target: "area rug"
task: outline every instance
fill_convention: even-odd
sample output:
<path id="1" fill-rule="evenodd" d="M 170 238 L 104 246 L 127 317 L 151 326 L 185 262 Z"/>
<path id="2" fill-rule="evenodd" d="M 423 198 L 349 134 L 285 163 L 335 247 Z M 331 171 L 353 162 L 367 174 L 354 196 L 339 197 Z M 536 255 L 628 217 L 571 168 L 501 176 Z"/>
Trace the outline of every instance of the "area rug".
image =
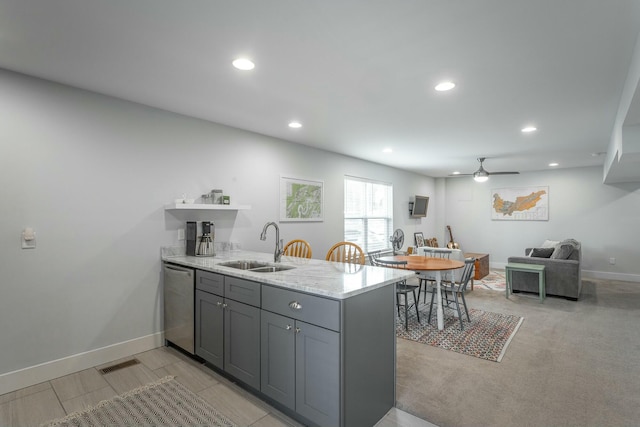
<path id="1" fill-rule="evenodd" d="M 446 311 L 444 327 L 442 331 L 438 330 L 435 311 L 432 316 L 431 324 L 427 323 L 428 306 L 420 305 L 420 322 L 416 320 L 415 310 L 409 314 L 408 330 L 405 330 L 403 312 L 400 317 L 396 316 L 396 333 L 397 337 L 418 342 L 487 360 L 497 362 L 501 361 L 511 341 L 525 318 L 516 316 L 490 312 L 474 309 L 469 310 L 471 322 L 467 321 L 466 317 L 463 312 L 464 331 L 460 329 L 459 320 Z"/>
<path id="2" fill-rule="evenodd" d="M 169 376 L 158 381 L 133 390 L 124 394 L 102 402 L 85 410 L 73 413 L 63 418 L 48 422 L 40 426 L 53 427 L 63 426 L 86 427 L 125 426 L 223 426 L 232 427 L 236 426 L 224 417 L 199 396 L 193 393 Z"/>
<path id="3" fill-rule="evenodd" d="M 504 270 L 491 270 L 488 275 L 479 280 L 474 280 L 474 290 L 477 288 L 489 290 L 500 291 L 505 292 L 506 284 L 505 274 Z"/>

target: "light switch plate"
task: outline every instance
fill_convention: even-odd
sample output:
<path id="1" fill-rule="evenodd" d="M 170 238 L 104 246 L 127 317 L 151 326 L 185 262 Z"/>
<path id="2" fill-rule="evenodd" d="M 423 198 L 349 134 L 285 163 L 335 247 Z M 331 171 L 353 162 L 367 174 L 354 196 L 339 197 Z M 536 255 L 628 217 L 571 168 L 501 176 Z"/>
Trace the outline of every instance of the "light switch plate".
<path id="1" fill-rule="evenodd" d="M 22 249 L 35 249 L 36 247 L 36 239 L 35 237 L 32 239 L 27 241 L 27 240 L 22 239 Z"/>

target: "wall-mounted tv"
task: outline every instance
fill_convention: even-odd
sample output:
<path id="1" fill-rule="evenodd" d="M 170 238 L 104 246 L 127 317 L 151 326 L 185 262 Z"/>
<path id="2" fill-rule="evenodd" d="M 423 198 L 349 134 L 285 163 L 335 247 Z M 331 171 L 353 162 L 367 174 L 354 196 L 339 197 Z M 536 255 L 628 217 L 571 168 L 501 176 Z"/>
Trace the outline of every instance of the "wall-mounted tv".
<path id="1" fill-rule="evenodd" d="M 412 208 L 410 216 L 413 218 L 421 218 L 427 216 L 428 205 L 429 201 L 429 197 L 416 195 Z"/>

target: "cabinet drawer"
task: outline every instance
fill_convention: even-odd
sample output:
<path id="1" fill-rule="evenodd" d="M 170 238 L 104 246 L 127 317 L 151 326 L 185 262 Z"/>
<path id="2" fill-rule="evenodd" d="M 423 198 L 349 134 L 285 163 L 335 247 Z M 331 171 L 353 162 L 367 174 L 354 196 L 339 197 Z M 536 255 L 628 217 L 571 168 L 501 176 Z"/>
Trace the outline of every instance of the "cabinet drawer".
<path id="1" fill-rule="evenodd" d="M 220 274 L 210 272 L 201 270 L 196 270 L 196 288 L 207 292 L 222 296 L 224 296 L 224 276 Z"/>
<path id="2" fill-rule="evenodd" d="M 260 308 L 260 293 L 261 287 L 260 283 L 255 282 L 234 277 L 226 276 L 225 279 L 225 297 L 236 301 L 241 302 L 255 306 Z"/>
<path id="3" fill-rule="evenodd" d="M 338 301 L 280 288 L 262 285 L 262 309 L 316 325 L 339 332 L 340 324 L 340 302 Z"/>

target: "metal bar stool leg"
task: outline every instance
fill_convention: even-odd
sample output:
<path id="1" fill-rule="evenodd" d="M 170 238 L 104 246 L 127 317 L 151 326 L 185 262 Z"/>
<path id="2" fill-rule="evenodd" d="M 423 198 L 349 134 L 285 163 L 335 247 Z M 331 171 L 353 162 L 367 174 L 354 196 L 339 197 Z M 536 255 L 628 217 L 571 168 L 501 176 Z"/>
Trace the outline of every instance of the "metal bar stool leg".
<path id="1" fill-rule="evenodd" d="M 433 292 L 432 291 L 430 307 L 429 311 L 428 322 L 430 324 L 432 314 L 432 310 L 433 306 L 435 293 Z"/>
<path id="2" fill-rule="evenodd" d="M 418 307 L 419 295 L 416 300 L 416 296 L 415 289 L 411 292 L 413 293 L 415 309 L 416 309 L 416 313 L 418 324 L 420 321 Z"/>
<path id="3" fill-rule="evenodd" d="M 457 314 L 458 312 L 458 317 L 460 322 L 461 330 L 463 330 L 464 329 L 463 322 L 461 314 L 459 302 L 458 293 L 454 291 L 452 291 L 452 294 L 454 301 L 453 301 L 456 306 Z"/>
<path id="4" fill-rule="evenodd" d="M 404 294 L 405 301 L 404 302 L 405 320 L 405 330 L 409 331 L 408 330 L 408 294 L 406 291 Z"/>
<path id="5" fill-rule="evenodd" d="M 464 293 L 461 293 L 462 300 L 463 302 L 463 306 L 469 322 L 470 322 L 470 318 L 466 303 L 466 299 L 465 298 Z"/>

